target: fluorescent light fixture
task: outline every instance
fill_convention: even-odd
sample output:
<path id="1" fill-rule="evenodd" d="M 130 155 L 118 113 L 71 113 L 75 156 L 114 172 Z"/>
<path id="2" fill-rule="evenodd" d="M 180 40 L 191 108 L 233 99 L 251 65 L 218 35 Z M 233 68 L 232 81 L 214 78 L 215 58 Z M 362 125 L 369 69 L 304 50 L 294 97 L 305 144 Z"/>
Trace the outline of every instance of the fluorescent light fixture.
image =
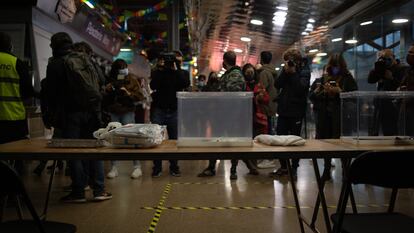
<path id="1" fill-rule="evenodd" d="M 133 51 L 129 48 L 121 48 L 120 51 L 124 52 L 131 51 Z"/>
<path id="2" fill-rule="evenodd" d="M 400 18 L 392 20 L 392 23 L 397 24 L 407 23 L 409 20 L 404 18 Z"/>
<path id="3" fill-rule="evenodd" d="M 309 18 L 308 21 L 310 23 L 315 23 L 316 22 L 315 19 L 311 18 Z"/>
<path id="4" fill-rule="evenodd" d="M 287 12 L 283 11 L 276 11 L 274 14 L 275 17 L 286 17 L 287 16 Z"/>
<path id="5" fill-rule="evenodd" d="M 355 44 L 359 42 L 355 39 L 348 39 L 350 40 L 346 40 L 345 43 L 348 44 Z"/>
<path id="6" fill-rule="evenodd" d="M 310 35 L 309 34 L 309 33 L 305 31 L 300 34 L 304 36 Z"/>
<path id="7" fill-rule="evenodd" d="M 93 4 L 87 0 L 82 1 L 90 8 L 93 9 L 95 8 Z"/>
<path id="8" fill-rule="evenodd" d="M 277 10 L 287 11 L 288 9 L 288 7 L 283 6 L 279 6 L 275 8 L 279 9 Z"/>
<path id="9" fill-rule="evenodd" d="M 275 70 L 278 71 L 281 69 L 278 67 L 276 67 Z"/>
<path id="10" fill-rule="evenodd" d="M 249 6 L 249 2 L 245 2 L 245 6 Z"/>
<path id="11" fill-rule="evenodd" d="M 237 48 L 233 50 L 235 51 L 234 52 L 238 53 L 242 53 L 244 51 L 241 49 Z"/>
<path id="12" fill-rule="evenodd" d="M 249 22 L 252 24 L 257 25 L 262 25 L 263 23 L 263 21 L 255 19 L 253 19 Z"/>
<path id="13" fill-rule="evenodd" d="M 305 32 L 310 32 L 314 30 L 311 28 L 307 28 L 306 27 Z"/>
<path id="14" fill-rule="evenodd" d="M 306 25 L 306 28 L 309 28 L 313 29 L 314 28 L 313 24 L 309 23 Z"/>
<path id="15" fill-rule="evenodd" d="M 281 67 L 284 67 L 286 65 L 283 63 L 282 62 Z"/>
<path id="16" fill-rule="evenodd" d="M 335 38 L 331 40 L 333 42 L 337 42 L 342 41 L 342 38 Z"/>
<path id="17" fill-rule="evenodd" d="M 327 56 L 327 53 L 323 52 L 319 52 L 321 53 L 317 53 L 316 56 L 318 57 L 322 57 Z"/>
<path id="18" fill-rule="evenodd" d="M 373 21 L 368 21 L 360 23 L 360 26 L 364 26 L 369 25 L 373 23 Z"/>
<path id="19" fill-rule="evenodd" d="M 240 41 L 249 42 L 251 41 L 251 38 L 247 37 L 241 37 L 240 39 L 242 40 Z"/>
<path id="20" fill-rule="evenodd" d="M 309 53 L 315 53 L 319 51 L 318 49 L 313 49 L 309 50 Z"/>

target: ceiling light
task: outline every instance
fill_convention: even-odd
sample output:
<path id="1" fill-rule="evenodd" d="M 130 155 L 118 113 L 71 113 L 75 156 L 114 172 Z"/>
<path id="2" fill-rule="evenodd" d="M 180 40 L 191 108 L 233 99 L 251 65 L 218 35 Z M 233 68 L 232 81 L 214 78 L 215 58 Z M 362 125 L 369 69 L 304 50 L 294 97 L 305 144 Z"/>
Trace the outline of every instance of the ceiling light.
<path id="1" fill-rule="evenodd" d="M 319 52 L 321 53 L 317 53 L 316 56 L 318 57 L 322 57 L 327 56 L 327 53 L 323 52 Z"/>
<path id="2" fill-rule="evenodd" d="M 131 51 L 131 49 L 129 48 L 121 48 L 120 51 L 124 52 Z"/>
<path id="3" fill-rule="evenodd" d="M 316 22 L 315 19 L 311 18 L 307 20 L 309 21 L 307 22 L 311 23 L 315 23 Z"/>
<path id="4" fill-rule="evenodd" d="M 396 19 L 392 20 L 392 23 L 396 24 L 400 24 L 408 22 L 410 20 L 403 18 L 398 18 L 400 19 Z"/>
<path id="5" fill-rule="evenodd" d="M 311 28 L 307 28 L 306 27 L 305 32 L 310 32 L 314 30 Z"/>
<path id="6" fill-rule="evenodd" d="M 309 33 L 305 31 L 300 34 L 306 36 L 309 35 Z"/>
<path id="7" fill-rule="evenodd" d="M 89 8 L 94 9 L 95 8 L 93 4 L 88 0 L 82 0 Z"/>
<path id="8" fill-rule="evenodd" d="M 283 11 L 276 11 L 274 14 L 275 17 L 286 17 L 287 16 L 287 12 Z"/>
<path id="9" fill-rule="evenodd" d="M 342 38 L 335 38 L 331 40 L 333 42 L 337 42 L 342 41 Z"/>
<path id="10" fill-rule="evenodd" d="M 348 39 L 350 40 L 346 40 L 345 43 L 348 44 L 355 44 L 359 42 L 355 39 Z"/>
<path id="11" fill-rule="evenodd" d="M 197 67 L 199 65 L 196 63 L 194 63 L 194 67 Z"/>
<path id="12" fill-rule="evenodd" d="M 276 67 L 275 70 L 278 71 L 281 69 L 278 67 Z"/>
<path id="13" fill-rule="evenodd" d="M 368 21 L 360 23 L 361 26 L 365 26 L 373 23 L 373 21 Z"/>
<path id="14" fill-rule="evenodd" d="M 235 51 L 234 52 L 238 53 L 242 53 L 244 51 L 241 49 L 237 48 L 233 50 Z"/>
<path id="15" fill-rule="evenodd" d="M 245 6 L 249 6 L 249 2 L 245 2 Z"/>
<path id="16" fill-rule="evenodd" d="M 314 28 L 313 24 L 309 23 L 306 25 L 306 28 L 309 28 L 313 29 Z"/>
<path id="17" fill-rule="evenodd" d="M 318 49 L 313 49 L 309 50 L 309 53 L 315 53 L 319 51 Z"/>
<path id="18" fill-rule="evenodd" d="M 286 19 L 287 18 L 282 17 L 284 18 L 273 18 L 273 22 L 272 20 L 273 24 L 274 24 L 278 26 L 282 26 L 280 27 L 284 26 Z"/>
<path id="19" fill-rule="evenodd" d="M 253 19 L 249 22 L 252 24 L 257 25 L 262 25 L 263 23 L 263 21 L 255 19 Z"/>
<path id="20" fill-rule="evenodd" d="M 241 37 L 240 39 L 242 40 L 240 41 L 249 42 L 251 41 L 251 38 L 247 37 Z"/>
<path id="21" fill-rule="evenodd" d="M 275 8 L 279 9 L 277 10 L 287 11 L 288 9 L 288 7 L 283 6 L 279 6 Z"/>
<path id="22" fill-rule="evenodd" d="M 280 65 L 283 67 L 286 65 L 283 63 Z"/>

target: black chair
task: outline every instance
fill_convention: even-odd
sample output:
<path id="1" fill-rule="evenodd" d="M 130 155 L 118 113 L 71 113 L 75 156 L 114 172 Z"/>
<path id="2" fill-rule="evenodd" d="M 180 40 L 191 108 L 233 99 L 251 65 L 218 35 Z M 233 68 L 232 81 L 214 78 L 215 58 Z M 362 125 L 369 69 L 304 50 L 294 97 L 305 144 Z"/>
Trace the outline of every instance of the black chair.
<path id="1" fill-rule="evenodd" d="M 3 161 L 0 161 L 0 196 L 16 196 L 20 198 L 28 209 L 33 219 L 34 220 L 24 220 L 22 219 L 13 221 L 9 221 L 0 223 L 0 232 L 3 233 L 72 233 L 76 233 L 76 226 L 69 224 L 57 222 L 49 221 L 42 221 L 39 217 L 28 196 L 21 180 L 16 171 Z"/>
<path id="2" fill-rule="evenodd" d="M 414 151 L 395 151 L 393 152 L 367 152 L 362 154 L 352 162 L 350 168 L 345 177 L 343 187 L 343 191 L 337 213 L 330 216 L 334 224 L 333 232 L 350 233 L 414 233 L 414 218 L 403 214 L 394 212 L 394 208 L 397 195 L 398 189 L 414 188 L 414 170 L 412 167 L 414 164 Z M 349 195 L 352 184 L 367 184 L 392 189 L 388 211 L 380 213 L 345 213 Z"/>

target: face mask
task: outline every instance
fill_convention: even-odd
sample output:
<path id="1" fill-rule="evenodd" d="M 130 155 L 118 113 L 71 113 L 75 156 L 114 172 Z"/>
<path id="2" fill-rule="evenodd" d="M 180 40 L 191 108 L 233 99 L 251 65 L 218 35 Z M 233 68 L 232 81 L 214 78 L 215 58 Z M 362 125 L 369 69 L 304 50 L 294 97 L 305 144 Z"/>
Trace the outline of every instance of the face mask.
<path id="1" fill-rule="evenodd" d="M 411 66 L 414 66 L 414 55 L 407 55 L 406 59 L 407 63 Z"/>
<path id="2" fill-rule="evenodd" d="M 202 81 L 197 84 L 201 87 L 202 87 L 206 85 L 207 84 L 203 81 Z"/>
<path id="3" fill-rule="evenodd" d="M 128 75 L 128 71 L 129 73 L 128 68 L 124 68 L 126 69 L 120 69 L 118 72 L 119 75 L 124 75 L 124 76 Z"/>
<path id="4" fill-rule="evenodd" d="M 340 67 L 334 67 L 336 66 L 332 67 L 331 68 L 331 75 L 334 76 L 338 76 L 339 75 L 341 71 Z"/>
<path id="5" fill-rule="evenodd" d="M 250 74 L 246 74 L 245 76 L 245 80 L 250 82 L 251 81 L 255 80 L 254 79 L 254 76 Z"/>

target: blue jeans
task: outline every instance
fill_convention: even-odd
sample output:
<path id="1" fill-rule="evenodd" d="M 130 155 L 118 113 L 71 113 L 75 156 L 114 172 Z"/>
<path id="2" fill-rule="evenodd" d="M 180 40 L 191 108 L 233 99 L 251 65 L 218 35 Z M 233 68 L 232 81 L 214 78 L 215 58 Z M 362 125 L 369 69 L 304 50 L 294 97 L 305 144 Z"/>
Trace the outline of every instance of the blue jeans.
<path id="1" fill-rule="evenodd" d="M 169 138 L 170 139 L 177 139 L 177 123 L 178 125 L 177 118 L 177 110 L 175 109 L 163 109 L 155 107 L 154 106 L 151 110 L 151 114 L 150 118 L 152 123 L 162 125 L 166 125 Z M 169 160 L 170 162 L 170 170 L 177 170 L 179 169 L 177 160 Z M 154 165 L 153 169 L 156 170 L 162 170 L 162 161 L 160 160 L 154 160 Z"/>
<path id="2" fill-rule="evenodd" d="M 135 112 L 130 112 L 123 114 L 119 115 L 119 114 L 110 113 L 112 123 L 113 122 L 118 122 L 124 125 L 132 123 L 135 123 Z M 136 168 L 141 168 L 141 166 L 140 161 L 136 160 L 133 160 L 133 167 Z M 112 168 L 118 165 L 118 161 L 111 161 Z"/>
<path id="3" fill-rule="evenodd" d="M 104 192 L 104 165 L 103 161 L 70 160 L 70 164 L 72 184 L 72 194 L 79 197 L 84 197 L 84 188 L 89 184 L 92 186 L 94 197 Z M 62 138 L 73 139 L 92 139 L 93 137 L 92 133 L 99 128 L 100 124 L 98 116 L 99 113 L 83 112 L 76 112 L 74 113 L 67 113 L 65 117 L 65 123 L 62 130 Z"/>

